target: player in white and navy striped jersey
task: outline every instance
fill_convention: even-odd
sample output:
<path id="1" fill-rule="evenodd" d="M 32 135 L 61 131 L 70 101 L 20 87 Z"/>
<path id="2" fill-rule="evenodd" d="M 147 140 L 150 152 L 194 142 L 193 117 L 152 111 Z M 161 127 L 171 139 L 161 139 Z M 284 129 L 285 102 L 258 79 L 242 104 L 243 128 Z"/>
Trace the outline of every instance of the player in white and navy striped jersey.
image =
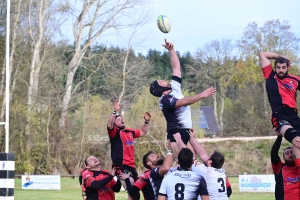
<path id="1" fill-rule="evenodd" d="M 174 153 L 175 157 L 177 157 L 179 150 L 173 135 L 178 132 L 181 134 L 181 138 L 184 144 L 193 151 L 193 149 L 189 142 L 189 135 L 188 131 L 192 128 L 192 121 L 190 105 L 200 100 L 200 99 L 208 97 L 212 95 L 216 92 L 215 88 L 211 87 L 200 93 L 192 96 L 184 97 L 181 88 L 182 79 L 180 62 L 177 55 L 173 44 L 165 40 L 165 44 L 162 45 L 169 51 L 170 57 L 170 63 L 173 71 L 171 83 L 164 80 L 156 80 L 151 83 L 150 89 L 150 93 L 154 96 L 159 97 L 159 104 L 167 123 L 167 137 L 172 143 L 172 149 Z"/>
<path id="2" fill-rule="evenodd" d="M 205 179 L 200 175 L 190 170 L 192 166 L 193 160 L 193 154 L 191 150 L 187 148 L 182 148 L 178 155 L 178 162 L 180 166 L 178 170 L 171 173 L 163 179 L 161 186 L 159 191 L 158 200 L 196 200 L 200 195 L 203 200 L 209 200 L 207 188 Z"/>
<path id="3" fill-rule="evenodd" d="M 193 131 L 191 131 L 190 137 L 190 141 L 195 150 L 205 164 L 202 164 L 198 163 L 195 159 L 195 161 L 192 167 L 192 171 L 193 171 L 200 175 L 204 177 L 206 181 L 210 200 L 228 200 L 232 192 L 230 184 L 228 179 L 225 173 L 225 171 L 222 167 L 225 161 L 224 157 L 220 152 L 216 151 L 214 151 L 209 157 L 208 155 L 203 147 L 195 140 Z"/>

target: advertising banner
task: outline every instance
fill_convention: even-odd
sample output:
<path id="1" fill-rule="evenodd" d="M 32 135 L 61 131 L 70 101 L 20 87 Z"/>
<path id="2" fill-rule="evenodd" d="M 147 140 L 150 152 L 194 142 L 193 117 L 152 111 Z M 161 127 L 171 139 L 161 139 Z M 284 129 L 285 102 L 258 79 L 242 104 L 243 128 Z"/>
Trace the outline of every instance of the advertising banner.
<path id="1" fill-rule="evenodd" d="M 239 175 L 239 188 L 240 192 L 275 192 L 275 180 L 274 175 Z"/>
<path id="2" fill-rule="evenodd" d="M 26 189 L 45 190 L 59 190 L 61 189 L 61 185 L 60 176 L 58 175 L 22 175 L 22 189 Z"/>

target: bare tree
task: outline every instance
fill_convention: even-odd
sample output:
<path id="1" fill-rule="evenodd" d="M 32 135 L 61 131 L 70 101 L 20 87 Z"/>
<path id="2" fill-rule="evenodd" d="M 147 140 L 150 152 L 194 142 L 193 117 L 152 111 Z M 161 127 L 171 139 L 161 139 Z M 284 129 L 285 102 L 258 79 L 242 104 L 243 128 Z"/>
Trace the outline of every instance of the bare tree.
<path id="1" fill-rule="evenodd" d="M 28 86 L 28 93 L 27 97 L 28 113 L 27 122 L 25 130 L 26 139 L 27 139 L 26 149 L 29 150 L 30 148 L 30 116 L 33 108 L 39 108 L 36 104 L 37 95 L 39 90 L 39 77 L 40 73 L 45 57 L 45 49 L 47 46 L 46 44 L 50 42 L 50 39 L 58 29 L 62 22 L 61 16 L 65 11 L 67 7 L 66 4 L 68 3 L 63 4 L 54 0 L 29 0 L 28 5 L 28 13 L 27 17 L 28 23 L 28 33 L 30 41 L 32 48 L 32 56 L 30 62 L 30 72 Z"/>
<path id="2" fill-rule="evenodd" d="M 192 72 L 192 73 L 201 74 L 205 81 L 214 85 L 214 87 L 219 87 L 220 93 L 219 91 L 220 96 L 221 108 L 219 115 L 217 115 L 217 99 L 215 94 L 214 99 L 214 106 L 215 114 L 221 130 L 221 135 L 222 137 L 224 123 L 223 120 L 224 106 L 224 102 L 226 97 L 226 93 L 231 80 L 231 76 L 234 71 L 234 59 L 232 55 L 233 50 L 235 46 L 232 44 L 231 40 L 222 39 L 221 41 L 215 40 L 205 45 L 204 45 L 203 49 L 199 49 L 196 53 L 196 57 L 198 60 L 198 65 L 201 70 L 198 70 L 190 65 L 189 68 Z"/>
<path id="3" fill-rule="evenodd" d="M 124 28 L 128 28 L 131 26 L 142 25 L 147 18 L 147 13 L 145 10 L 147 1 L 139 0 L 125 0 L 121 1 L 103 0 L 84 0 L 81 11 L 77 17 L 73 26 L 73 31 L 75 43 L 75 52 L 71 60 L 68 64 L 67 68 L 65 92 L 64 93 L 61 108 L 61 112 L 59 120 L 56 144 L 57 145 L 55 154 L 55 158 L 58 162 L 60 159 L 60 153 L 59 149 L 66 123 L 66 118 L 69 105 L 71 99 L 74 76 L 86 52 L 91 45 L 96 42 L 99 37 L 114 30 L 119 31 Z M 57 173 L 57 166 L 53 168 L 53 173 Z"/>
<path id="4" fill-rule="evenodd" d="M 16 45 L 16 39 L 17 33 L 16 28 L 19 21 L 20 10 L 21 6 L 21 0 L 15 0 L 17 1 L 13 1 L 12 8 L 13 12 L 12 17 L 11 29 L 10 38 L 10 44 L 11 46 L 9 54 L 9 80 L 11 80 L 11 75 L 14 67 L 13 63 L 13 59 L 15 55 Z M 6 95 L 4 83 L 7 84 L 11 85 L 11 83 L 15 83 L 15 81 L 10 81 L 10 83 L 5 83 L 6 63 L 4 62 L 2 71 L 1 75 L 0 90 L 0 96 L 3 95 L 1 111 L 0 112 L 0 121 L 4 121 L 4 117 L 6 109 L 6 98 L 9 98 L 9 102 L 11 101 L 12 95 L 11 96 L 12 92 L 10 89 L 10 97 L 6 97 Z M 17 70 L 14 72 L 17 73 Z"/>
<path id="5" fill-rule="evenodd" d="M 242 38 L 238 42 L 238 46 L 241 54 L 243 58 L 248 59 L 250 56 L 252 60 L 254 57 L 257 62 L 257 56 L 259 51 L 264 51 L 277 52 L 280 54 L 287 55 L 290 59 L 295 60 L 297 59 L 297 55 L 299 52 L 299 46 L 300 38 L 290 31 L 291 26 L 290 26 L 288 21 L 284 21 L 280 22 L 280 19 L 268 21 L 260 28 L 256 22 L 252 22 L 248 24 L 244 31 Z M 266 118 L 269 114 L 267 98 L 267 93 L 265 87 L 265 81 L 261 80 L 262 88 L 263 88 L 264 100 L 263 102 L 265 114 Z M 252 76 L 254 80 L 257 79 L 256 76 Z M 257 68 L 259 72 L 261 68 Z M 257 73 L 259 76 L 261 74 Z"/>

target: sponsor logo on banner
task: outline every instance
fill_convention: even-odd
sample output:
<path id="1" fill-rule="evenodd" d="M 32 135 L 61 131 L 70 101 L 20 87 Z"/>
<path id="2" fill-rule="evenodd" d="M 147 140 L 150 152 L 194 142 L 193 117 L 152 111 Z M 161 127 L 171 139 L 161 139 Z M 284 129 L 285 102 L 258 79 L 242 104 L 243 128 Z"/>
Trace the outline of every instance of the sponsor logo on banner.
<path id="1" fill-rule="evenodd" d="M 274 175 L 239 175 L 239 184 L 240 192 L 274 192 L 275 190 L 275 182 Z"/>
<path id="2" fill-rule="evenodd" d="M 59 190 L 61 189 L 61 185 L 60 176 L 58 175 L 26 175 L 22 176 L 22 189 L 29 189 L 46 190 Z"/>

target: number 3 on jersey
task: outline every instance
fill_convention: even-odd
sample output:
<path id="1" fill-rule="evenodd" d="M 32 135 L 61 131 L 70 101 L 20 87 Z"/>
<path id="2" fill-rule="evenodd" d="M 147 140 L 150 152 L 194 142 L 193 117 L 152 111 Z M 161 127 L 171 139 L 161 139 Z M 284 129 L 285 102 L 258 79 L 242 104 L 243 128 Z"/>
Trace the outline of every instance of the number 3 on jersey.
<path id="1" fill-rule="evenodd" d="M 181 183 L 177 183 L 175 186 L 175 199 L 178 200 L 184 200 L 184 195 L 185 185 Z"/>
<path id="2" fill-rule="evenodd" d="M 218 178 L 217 181 L 219 183 L 221 183 L 221 189 L 218 189 L 218 192 L 225 192 L 225 182 L 223 178 Z"/>

